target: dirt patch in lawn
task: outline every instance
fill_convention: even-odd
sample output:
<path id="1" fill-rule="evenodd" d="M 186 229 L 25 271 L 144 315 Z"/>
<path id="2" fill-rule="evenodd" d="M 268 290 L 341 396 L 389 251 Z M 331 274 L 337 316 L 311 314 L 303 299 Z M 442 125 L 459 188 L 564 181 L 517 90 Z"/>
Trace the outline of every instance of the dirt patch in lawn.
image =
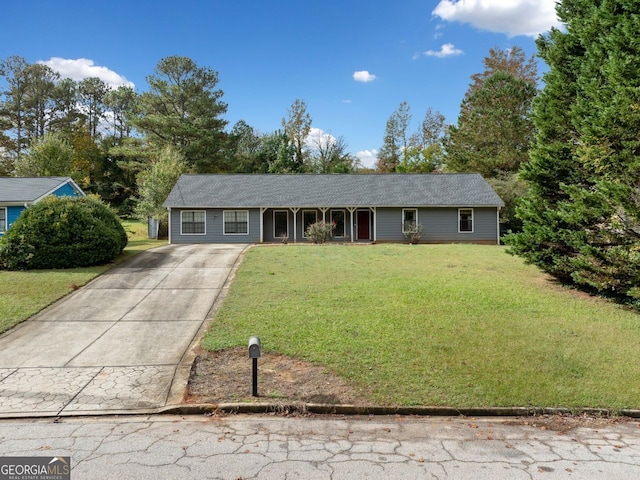
<path id="1" fill-rule="evenodd" d="M 367 405 L 366 398 L 358 394 L 357 390 L 324 367 L 311 364 L 301 360 L 282 355 L 264 353 L 258 361 L 258 397 L 252 397 L 252 360 L 248 358 L 247 349 L 242 347 L 211 352 L 200 349 L 192 368 L 184 403 L 270 402 L 287 403 L 305 402 L 311 403 Z"/>
<path id="2" fill-rule="evenodd" d="M 258 397 L 252 397 L 252 360 L 248 358 L 247 348 L 242 347 L 211 352 L 198 348 L 196 359 L 192 367 L 184 402 L 188 404 L 210 404 L 248 402 L 252 403 L 266 402 L 278 405 L 292 405 L 302 403 L 347 404 L 362 406 L 371 406 L 366 395 L 323 367 L 283 355 L 264 353 L 258 361 Z M 505 418 L 502 423 L 508 425 L 522 425 L 565 433 L 581 427 L 590 428 L 598 428 L 614 423 L 631 421 L 627 418 L 619 417 L 593 416 L 584 415 L 543 415 L 537 416 Z"/>

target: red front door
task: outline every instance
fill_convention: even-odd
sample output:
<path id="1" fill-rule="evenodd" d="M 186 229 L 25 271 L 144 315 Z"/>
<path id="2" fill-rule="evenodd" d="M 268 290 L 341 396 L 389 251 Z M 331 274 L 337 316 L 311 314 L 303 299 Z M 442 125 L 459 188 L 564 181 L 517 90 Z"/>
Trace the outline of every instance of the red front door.
<path id="1" fill-rule="evenodd" d="M 357 240 L 370 240 L 370 210 L 357 210 Z"/>

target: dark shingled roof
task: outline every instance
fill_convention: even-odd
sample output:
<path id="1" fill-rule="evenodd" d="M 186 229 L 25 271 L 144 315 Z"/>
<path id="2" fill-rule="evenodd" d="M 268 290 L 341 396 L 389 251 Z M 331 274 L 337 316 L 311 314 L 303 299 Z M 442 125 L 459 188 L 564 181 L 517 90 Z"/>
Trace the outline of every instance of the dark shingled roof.
<path id="1" fill-rule="evenodd" d="M 0 202 L 5 203 L 31 203 L 52 192 L 68 181 L 71 181 L 70 177 L 0 177 Z"/>
<path id="2" fill-rule="evenodd" d="M 298 207 L 369 206 L 373 207 L 432 206 L 504 206 L 503 202 L 480 174 L 201 174 L 197 175 L 182 175 L 177 182 L 164 204 L 165 207 L 216 207 L 220 208 L 251 207 Z"/>

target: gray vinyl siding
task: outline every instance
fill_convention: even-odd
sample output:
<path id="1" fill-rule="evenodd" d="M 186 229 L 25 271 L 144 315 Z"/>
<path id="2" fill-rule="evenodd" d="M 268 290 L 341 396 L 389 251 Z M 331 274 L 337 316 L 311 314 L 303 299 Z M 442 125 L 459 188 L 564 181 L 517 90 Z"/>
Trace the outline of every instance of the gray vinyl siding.
<path id="1" fill-rule="evenodd" d="M 420 242 L 429 243 L 472 242 L 482 242 L 497 241 L 497 209 L 492 207 L 487 208 L 461 207 L 462 208 L 472 208 L 474 212 L 473 221 L 473 233 L 458 233 L 458 208 L 447 208 L 418 208 L 418 222 L 425 228 Z M 406 241 L 402 229 L 402 208 L 376 208 L 377 218 L 377 240 L 382 242 L 386 241 L 391 242 Z M 409 206 L 405 208 L 416 208 Z"/>
<path id="2" fill-rule="evenodd" d="M 377 233 L 376 240 L 384 242 L 395 242 L 406 241 L 406 240 L 402 231 L 402 208 L 376 208 L 376 227 Z M 418 216 L 418 222 L 422 224 L 422 216 L 419 209 Z"/>
<path id="3" fill-rule="evenodd" d="M 260 209 L 237 208 L 221 209 L 173 208 L 171 212 L 171 243 L 260 243 Z M 458 207 L 418 207 L 418 221 L 424 228 L 421 243 L 461 243 L 466 242 L 497 243 L 497 207 L 459 207 L 473 209 L 473 233 L 458 233 Z M 376 240 L 380 242 L 407 242 L 402 231 L 403 208 L 380 207 L 376 209 L 376 224 L 377 233 Z M 223 210 L 249 210 L 249 233 L 245 235 L 223 235 Z M 181 235 L 180 211 L 205 211 L 205 235 Z M 290 209 L 280 208 L 278 209 L 267 209 L 264 214 L 264 243 L 281 242 L 280 238 L 274 238 L 274 210 L 283 211 L 288 210 L 289 243 L 294 241 L 294 214 Z M 301 209 L 296 214 L 296 242 L 306 242 L 302 235 L 303 225 L 303 211 L 316 209 Z M 345 207 L 345 238 L 335 238 L 336 242 L 350 241 L 352 215 Z M 330 210 L 326 210 L 326 220 L 331 221 Z M 317 209 L 317 219 L 322 220 L 322 212 Z M 356 212 L 352 213 L 355 221 Z M 404 208 L 417 208 L 409 206 Z"/>
<path id="4" fill-rule="evenodd" d="M 170 235 L 171 243 L 186 243 L 190 244 L 201 243 L 258 243 L 260 240 L 260 213 L 259 209 L 236 208 L 220 209 L 187 208 L 181 209 L 175 208 L 170 211 L 171 220 L 170 225 L 171 230 Z M 244 235 L 223 235 L 223 210 L 249 210 L 248 234 Z M 187 211 L 200 211 L 205 210 L 205 235 L 194 234 L 184 235 L 181 234 L 181 217 L 180 213 L 182 210 Z"/>
<path id="5" fill-rule="evenodd" d="M 474 213 L 473 216 L 473 233 L 458 233 L 459 225 L 458 208 L 443 208 L 441 209 L 428 209 L 426 217 L 419 216 L 419 222 L 423 225 L 424 229 L 423 238 L 425 242 L 430 243 L 467 242 L 482 242 L 493 241 L 497 243 L 497 233 L 498 229 L 497 220 L 497 208 L 473 208 Z M 473 207 L 461 207 L 464 208 L 471 208 Z"/>

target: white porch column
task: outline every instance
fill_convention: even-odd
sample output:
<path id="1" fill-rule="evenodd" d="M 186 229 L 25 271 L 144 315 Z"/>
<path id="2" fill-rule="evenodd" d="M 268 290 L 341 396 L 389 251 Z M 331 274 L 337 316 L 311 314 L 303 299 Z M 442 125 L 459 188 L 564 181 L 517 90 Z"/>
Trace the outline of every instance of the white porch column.
<path id="1" fill-rule="evenodd" d="M 298 207 L 295 207 L 290 209 L 293 213 L 293 242 L 296 243 L 297 241 L 297 212 L 301 209 Z"/>
<path id="2" fill-rule="evenodd" d="M 323 223 L 326 223 L 326 213 L 328 209 L 327 207 L 320 207 L 319 209 L 321 210 L 322 214 L 322 219 Z"/>
<path id="3" fill-rule="evenodd" d="M 264 213 L 266 212 L 267 208 L 265 207 L 261 207 L 260 210 L 260 243 L 264 243 Z"/>
<path id="4" fill-rule="evenodd" d="M 351 239 L 351 243 L 354 243 L 354 218 L 353 214 L 356 209 L 356 207 L 347 207 L 347 208 L 350 213 L 350 223 Z"/>
<path id="5" fill-rule="evenodd" d="M 377 214 L 376 207 L 370 207 L 370 208 L 373 213 L 373 233 L 372 238 L 374 243 L 376 242 L 377 238 Z"/>

